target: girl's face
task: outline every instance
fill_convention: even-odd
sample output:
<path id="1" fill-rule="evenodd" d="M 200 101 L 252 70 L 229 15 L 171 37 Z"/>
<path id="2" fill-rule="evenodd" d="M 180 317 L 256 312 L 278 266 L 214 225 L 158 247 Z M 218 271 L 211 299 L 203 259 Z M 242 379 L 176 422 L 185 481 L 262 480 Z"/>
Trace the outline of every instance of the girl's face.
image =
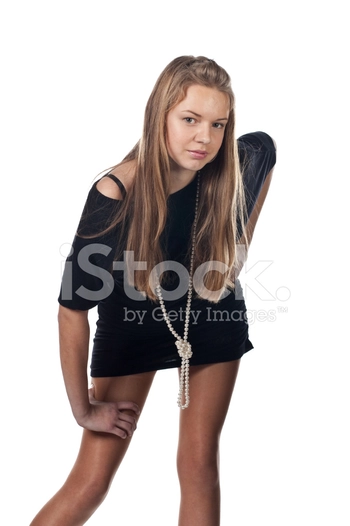
<path id="1" fill-rule="evenodd" d="M 171 110 L 167 117 L 167 146 L 169 155 L 171 159 L 171 171 L 185 175 L 192 175 L 214 159 L 220 149 L 229 115 L 229 100 L 226 94 L 215 89 L 193 84 L 187 89 L 186 97 Z"/>

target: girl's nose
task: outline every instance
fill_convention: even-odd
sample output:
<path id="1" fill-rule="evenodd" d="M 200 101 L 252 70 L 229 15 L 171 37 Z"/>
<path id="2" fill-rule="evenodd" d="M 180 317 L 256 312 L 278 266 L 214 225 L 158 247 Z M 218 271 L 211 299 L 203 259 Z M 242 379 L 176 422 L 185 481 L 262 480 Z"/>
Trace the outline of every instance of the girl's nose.
<path id="1" fill-rule="evenodd" d="M 196 139 L 196 141 L 204 144 L 208 144 L 211 142 L 210 131 L 209 126 L 207 126 L 203 125 L 197 132 Z"/>

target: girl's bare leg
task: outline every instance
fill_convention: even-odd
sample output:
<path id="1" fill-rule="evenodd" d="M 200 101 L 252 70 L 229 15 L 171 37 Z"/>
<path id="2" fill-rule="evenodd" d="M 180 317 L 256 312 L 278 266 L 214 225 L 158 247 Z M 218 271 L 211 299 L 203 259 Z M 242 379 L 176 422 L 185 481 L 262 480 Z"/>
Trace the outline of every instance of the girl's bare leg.
<path id="1" fill-rule="evenodd" d="M 81 526 L 87 521 L 104 499 L 108 491 L 114 476 L 130 444 L 130 438 L 122 439 L 114 435 L 106 433 L 100 433 L 84 430 L 80 450 L 75 464 L 64 485 L 41 510 L 32 522 L 30 526 Z M 95 396 L 96 400 L 113 402 L 127 400 L 135 402 L 142 410 L 154 377 L 155 371 L 136 375 L 108 378 L 94 378 L 93 382 L 95 386 Z"/>
<path id="2" fill-rule="evenodd" d="M 181 502 L 179 518 L 179 526 L 220 526 L 220 493 L 219 470 L 219 441 L 221 432 L 229 406 L 238 371 L 240 360 L 203 366 L 191 366 L 190 371 L 190 389 L 191 399 L 189 407 L 181 411 L 180 418 L 179 443 L 177 463 L 181 490 Z"/>

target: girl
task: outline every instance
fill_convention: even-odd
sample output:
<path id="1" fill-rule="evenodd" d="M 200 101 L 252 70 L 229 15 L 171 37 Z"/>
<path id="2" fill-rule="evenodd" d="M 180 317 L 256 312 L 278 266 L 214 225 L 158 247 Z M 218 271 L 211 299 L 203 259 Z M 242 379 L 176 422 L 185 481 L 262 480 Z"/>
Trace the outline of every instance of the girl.
<path id="1" fill-rule="evenodd" d="M 143 132 L 139 142 L 126 157 L 93 185 L 88 196 L 71 252 L 67 259 L 59 299 L 60 356 L 67 393 L 76 422 L 84 428 L 80 451 L 76 462 L 64 485 L 33 519 L 32 526 L 76 526 L 84 524 L 103 500 L 129 445 L 157 370 L 176 367 L 179 371 L 180 428 L 177 463 L 181 491 L 179 526 L 218 526 L 220 522 L 220 493 L 218 459 L 220 435 L 229 406 L 241 357 L 254 346 L 249 341 L 245 302 L 237 275 L 241 267 L 269 186 L 276 158 L 274 141 L 266 134 L 258 131 L 235 139 L 234 97 L 228 74 L 212 60 L 203 57 L 183 56 L 172 61 L 159 76 L 146 107 Z M 88 310 L 98 305 L 98 319 L 91 359 L 92 389 L 88 389 L 87 366 L 89 347 Z"/>

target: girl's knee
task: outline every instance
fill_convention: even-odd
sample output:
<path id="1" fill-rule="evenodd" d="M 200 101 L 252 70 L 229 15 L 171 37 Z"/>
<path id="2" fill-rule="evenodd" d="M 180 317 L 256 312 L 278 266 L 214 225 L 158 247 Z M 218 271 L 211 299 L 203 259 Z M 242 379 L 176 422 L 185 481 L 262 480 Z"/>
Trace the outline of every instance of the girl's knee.
<path id="1" fill-rule="evenodd" d="M 215 486 L 219 481 L 218 448 L 214 447 L 209 448 L 203 447 L 198 447 L 193 449 L 180 449 L 177 458 L 177 467 L 180 484 L 200 484 L 206 486 Z"/>
<path id="2" fill-rule="evenodd" d="M 98 474 L 92 474 L 78 481 L 75 477 L 67 480 L 66 488 L 69 492 L 73 492 L 76 496 L 76 501 L 80 501 L 83 507 L 87 506 L 96 509 L 102 502 L 105 498 L 109 490 L 112 480 L 102 477 Z"/>
<path id="3" fill-rule="evenodd" d="M 110 487 L 110 483 L 104 480 L 92 479 L 84 484 L 84 489 L 85 501 L 93 503 L 98 506 L 105 498 L 108 492 Z"/>

